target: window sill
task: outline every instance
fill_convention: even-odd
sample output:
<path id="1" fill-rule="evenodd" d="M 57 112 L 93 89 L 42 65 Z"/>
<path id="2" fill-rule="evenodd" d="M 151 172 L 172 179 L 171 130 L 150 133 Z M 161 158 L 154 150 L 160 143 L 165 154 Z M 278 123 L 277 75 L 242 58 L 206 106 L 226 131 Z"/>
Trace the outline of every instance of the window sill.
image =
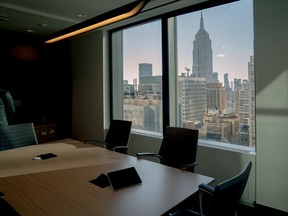
<path id="1" fill-rule="evenodd" d="M 145 136 L 150 137 L 156 138 L 163 139 L 163 134 L 158 132 L 149 131 L 137 129 L 133 129 L 130 131 L 134 134 Z"/>
<path id="2" fill-rule="evenodd" d="M 256 155 L 256 152 L 254 147 L 242 146 L 240 145 L 223 143 L 214 141 L 208 140 L 199 139 L 198 144 L 200 146 L 217 149 L 229 151 L 233 151 L 233 152 L 249 154 Z M 150 131 L 146 131 L 137 129 L 132 129 L 132 134 L 154 138 L 161 139 L 163 139 L 163 137 L 162 133 L 154 132 Z"/>
<path id="3" fill-rule="evenodd" d="M 205 140 L 199 139 L 199 143 L 198 141 L 199 146 L 201 146 L 205 147 L 218 149 L 222 150 L 233 151 L 233 152 L 249 154 L 256 155 L 256 152 L 254 147 L 242 146 L 240 145 L 223 143 L 209 140 Z"/>

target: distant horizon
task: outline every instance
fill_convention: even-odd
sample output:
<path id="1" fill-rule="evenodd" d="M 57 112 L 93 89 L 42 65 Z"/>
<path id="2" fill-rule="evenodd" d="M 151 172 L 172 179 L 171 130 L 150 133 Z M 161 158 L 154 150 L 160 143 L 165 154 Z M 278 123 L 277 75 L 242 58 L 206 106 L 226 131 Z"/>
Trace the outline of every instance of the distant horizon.
<path id="1" fill-rule="evenodd" d="M 248 63 L 254 54 L 253 39 L 254 41 L 253 24 L 253 1 L 249 0 L 243 0 L 231 3 L 207 9 L 202 10 L 204 22 L 204 28 L 208 33 L 211 41 L 213 53 L 213 72 L 217 72 L 219 81 L 224 84 L 224 74 L 228 72 L 229 84 L 236 78 L 241 80 L 248 79 Z M 158 75 L 162 75 L 161 44 L 161 25 L 160 21 L 155 21 L 150 23 L 126 29 L 123 32 L 123 48 L 124 52 L 123 57 L 123 64 L 124 80 L 128 80 L 131 85 L 135 77 L 139 81 L 138 72 L 138 65 L 141 63 L 147 63 L 152 64 L 154 76 Z M 178 62 L 178 75 L 186 72 L 185 68 L 189 68 L 192 74 L 193 55 L 192 57 L 193 47 L 193 43 L 196 34 L 200 26 L 201 11 L 197 11 L 192 13 L 177 16 Z"/>

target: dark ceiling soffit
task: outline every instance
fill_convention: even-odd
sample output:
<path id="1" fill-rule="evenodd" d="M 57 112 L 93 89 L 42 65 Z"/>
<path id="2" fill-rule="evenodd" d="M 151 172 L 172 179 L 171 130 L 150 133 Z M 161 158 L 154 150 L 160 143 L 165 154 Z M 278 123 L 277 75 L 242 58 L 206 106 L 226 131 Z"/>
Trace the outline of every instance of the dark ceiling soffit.
<path id="1" fill-rule="evenodd" d="M 213 7 L 219 6 L 225 4 L 235 2 L 241 0 L 209 0 L 204 2 L 203 2 L 195 4 L 196 5 L 186 6 L 188 7 L 178 9 L 174 11 L 169 12 L 164 16 L 169 17 L 180 15 L 188 12 L 192 12 L 201 10 L 206 9 Z M 145 12 L 144 10 L 143 12 Z"/>
<path id="2" fill-rule="evenodd" d="M 151 21 L 158 19 L 168 18 L 180 15 L 187 13 L 198 11 L 218 6 L 229 3 L 240 1 L 241 0 L 209 0 L 204 2 L 203 2 L 192 5 L 162 14 L 151 17 L 144 20 L 134 22 L 124 26 L 117 27 L 111 30 L 110 32 L 118 31 L 119 30 L 139 24 L 146 22 Z M 141 13 L 145 13 L 146 12 L 154 9 L 160 7 L 159 6 L 145 10 L 142 10 Z M 166 4 L 164 5 L 172 4 L 182 0 L 176 0 Z"/>
<path id="3" fill-rule="evenodd" d="M 92 18 L 67 28 L 54 33 L 45 38 L 45 41 L 52 39 L 60 36 L 77 30 L 94 24 L 100 22 L 104 21 L 110 18 L 126 13 L 130 11 L 134 8 L 141 2 L 144 1 L 142 0 L 138 0 L 123 6 L 107 12 L 98 16 Z M 138 14 L 146 5 L 150 0 L 144 0 L 145 1 L 142 7 L 139 11 L 139 12 L 133 15 L 134 16 Z M 88 32 L 83 32 L 86 33 Z"/>

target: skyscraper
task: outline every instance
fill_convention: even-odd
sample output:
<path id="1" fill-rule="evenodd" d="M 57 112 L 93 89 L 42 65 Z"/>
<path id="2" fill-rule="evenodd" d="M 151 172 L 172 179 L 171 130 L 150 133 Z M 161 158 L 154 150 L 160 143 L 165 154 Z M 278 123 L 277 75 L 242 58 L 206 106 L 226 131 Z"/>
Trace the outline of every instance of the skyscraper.
<path id="1" fill-rule="evenodd" d="M 208 32 L 205 30 L 204 26 L 204 22 L 202 13 L 201 11 L 200 27 L 196 35 L 195 34 L 195 39 L 193 42 L 193 59 L 192 72 L 194 76 L 195 77 L 202 78 L 206 78 L 206 83 L 211 83 L 213 79 L 213 68 L 212 55 L 211 40 L 210 40 Z"/>
<path id="2" fill-rule="evenodd" d="M 222 83 L 207 83 L 206 87 L 207 91 L 207 108 L 210 109 L 216 109 L 222 112 L 222 111 L 226 109 L 226 90 L 223 86 L 222 88 Z"/>
<path id="3" fill-rule="evenodd" d="M 139 91 L 143 94 L 158 94 L 160 97 L 162 90 L 162 76 L 153 76 L 152 64 L 150 63 L 140 63 L 139 66 Z"/>
<path id="4" fill-rule="evenodd" d="M 224 76 L 224 87 L 226 88 L 230 88 L 229 82 L 228 73 L 225 73 Z"/>
<path id="5" fill-rule="evenodd" d="M 215 83 L 219 83 L 218 74 L 218 72 L 213 72 L 212 76 L 213 78 L 213 82 Z"/>
<path id="6" fill-rule="evenodd" d="M 225 73 L 224 76 L 224 87 L 226 90 L 226 101 L 229 102 L 233 101 L 234 100 L 233 97 L 233 93 L 232 89 L 229 84 L 229 82 L 228 73 Z"/>
<path id="7" fill-rule="evenodd" d="M 204 118 L 206 113 L 206 102 L 207 98 L 206 83 L 206 79 L 202 78 L 199 78 L 189 77 L 186 75 L 182 75 L 184 76 L 178 76 L 178 106 L 180 111 L 180 115 L 181 117 L 179 120 L 179 125 L 182 127 L 186 124 L 193 121 L 195 125 L 199 122 L 202 124 Z"/>
<path id="8" fill-rule="evenodd" d="M 150 63 L 139 63 L 139 78 L 142 77 L 148 76 L 152 76 L 152 64 Z"/>

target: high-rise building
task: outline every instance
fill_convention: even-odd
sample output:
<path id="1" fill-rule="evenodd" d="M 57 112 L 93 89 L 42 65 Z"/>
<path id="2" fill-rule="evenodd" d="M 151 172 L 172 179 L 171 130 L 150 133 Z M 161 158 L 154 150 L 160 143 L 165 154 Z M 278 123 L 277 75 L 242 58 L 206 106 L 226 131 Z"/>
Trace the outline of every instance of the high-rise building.
<path id="1" fill-rule="evenodd" d="M 218 74 L 218 72 L 213 72 L 212 77 L 213 77 L 212 80 L 213 78 L 213 83 L 219 83 Z"/>
<path id="2" fill-rule="evenodd" d="M 223 88 L 222 83 L 207 83 L 207 108 L 210 109 L 215 109 L 220 111 L 221 113 L 225 108 L 226 110 L 226 91 L 224 87 Z"/>
<path id="3" fill-rule="evenodd" d="M 161 96 L 162 88 L 162 76 L 153 76 L 152 69 L 152 64 L 148 63 L 140 63 L 139 66 L 139 84 L 138 88 L 141 93 L 144 94 L 157 94 Z"/>
<path id="4" fill-rule="evenodd" d="M 233 101 L 234 99 L 233 95 L 233 91 L 229 84 L 229 82 L 228 73 L 225 73 L 224 76 L 224 87 L 226 90 L 226 99 L 227 103 L 229 103 Z"/>
<path id="5" fill-rule="evenodd" d="M 151 76 L 152 76 L 152 70 L 153 72 L 152 68 L 152 64 L 150 63 L 140 63 L 139 66 L 139 79 L 140 81 L 140 77 Z"/>
<path id="6" fill-rule="evenodd" d="M 249 111 L 249 84 L 248 80 L 243 80 L 242 84 L 242 88 L 239 92 L 238 105 L 238 113 L 240 120 L 241 125 L 246 124 L 247 124 L 247 118 L 248 120 L 250 116 Z"/>
<path id="7" fill-rule="evenodd" d="M 178 105 L 180 113 L 179 124 L 182 127 L 189 122 L 193 122 L 194 125 L 198 125 L 203 123 L 203 120 L 206 114 L 206 78 L 198 78 L 183 76 L 178 76 Z"/>
<path id="8" fill-rule="evenodd" d="M 238 91 L 236 90 L 240 91 L 242 88 L 241 79 L 235 78 L 234 79 L 234 91 Z"/>
<path id="9" fill-rule="evenodd" d="M 212 53 L 211 40 L 210 40 L 208 32 L 205 30 L 204 26 L 204 22 L 202 13 L 201 11 L 200 28 L 195 36 L 195 40 L 193 42 L 193 58 L 192 73 L 194 77 L 202 78 L 206 78 L 206 82 L 209 83 L 213 82 L 213 66 Z"/>
<path id="10" fill-rule="evenodd" d="M 238 94 L 237 101 L 237 110 L 240 122 L 241 127 L 240 130 L 240 142 L 239 144 L 247 146 L 250 145 L 249 142 L 250 137 L 249 130 L 250 124 L 249 126 L 250 118 L 250 96 L 249 81 L 245 79 L 242 83 L 241 86 L 241 90 L 236 90 L 234 91 Z"/>
<path id="11" fill-rule="evenodd" d="M 224 76 L 224 87 L 226 88 L 230 88 L 229 82 L 228 73 L 225 73 Z"/>

